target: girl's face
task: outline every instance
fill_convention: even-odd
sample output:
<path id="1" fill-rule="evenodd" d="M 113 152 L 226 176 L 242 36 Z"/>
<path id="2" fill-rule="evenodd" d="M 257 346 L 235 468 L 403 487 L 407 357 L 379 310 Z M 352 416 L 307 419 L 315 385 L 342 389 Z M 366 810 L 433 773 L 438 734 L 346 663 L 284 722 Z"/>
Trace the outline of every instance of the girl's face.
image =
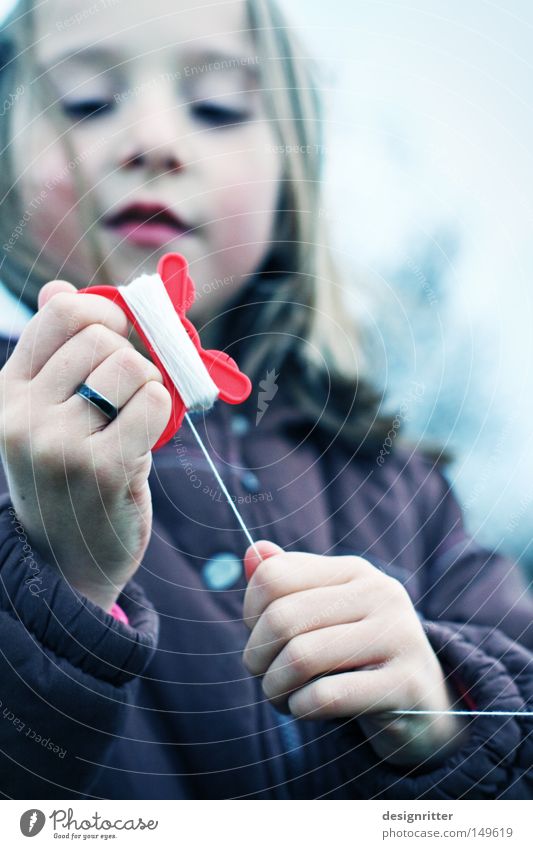
<path id="1" fill-rule="evenodd" d="M 178 251 L 187 257 L 199 294 L 195 312 L 203 317 L 220 308 L 258 267 L 269 249 L 281 174 L 274 131 L 265 111 L 258 80 L 259 64 L 248 27 L 244 1 L 209 0 L 209 4 L 178 0 L 154 0 L 144 3 L 121 0 L 102 0 L 89 7 L 85 0 L 50 0 L 35 7 L 35 52 L 38 74 L 43 73 L 67 120 L 74 157 L 68 154 L 46 109 L 32 121 L 31 116 L 18 114 L 21 144 L 13 143 L 25 208 L 40 197 L 39 210 L 31 216 L 27 226 L 37 243 L 61 270 L 61 276 L 81 286 L 91 282 L 96 269 L 81 222 L 75 172 L 79 168 L 97 217 L 91 223 L 113 284 L 121 284 L 140 271 L 154 271 L 157 260 L 166 251 Z"/>

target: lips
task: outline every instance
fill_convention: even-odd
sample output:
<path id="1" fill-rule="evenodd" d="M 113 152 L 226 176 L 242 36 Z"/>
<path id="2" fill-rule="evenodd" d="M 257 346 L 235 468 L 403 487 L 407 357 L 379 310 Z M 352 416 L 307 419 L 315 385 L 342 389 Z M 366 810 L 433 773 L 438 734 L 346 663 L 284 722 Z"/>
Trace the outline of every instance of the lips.
<path id="1" fill-rule="evenodd" d="M 191 227 L 165 205 L 159 203 L 137 202 L 123 207 L 103 221 L 105 226 L 112 229 L 125 239 L 137 245 L 153 247 L 162 246 L 190 232 Z"/>

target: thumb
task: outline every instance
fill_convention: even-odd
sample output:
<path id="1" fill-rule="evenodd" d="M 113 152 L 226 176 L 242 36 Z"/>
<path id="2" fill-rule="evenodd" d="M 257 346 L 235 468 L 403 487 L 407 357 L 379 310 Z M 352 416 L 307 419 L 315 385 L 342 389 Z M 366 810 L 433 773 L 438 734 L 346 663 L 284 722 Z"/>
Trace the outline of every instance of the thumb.
<path id="1" fill-rule="evenodd" d="M 272 556 L 283 553 L 283 549 L 274 543 L 266 540 L 262 540 L 255 543 L 255 546 L 249 546 L 246 551 L 244 557 L 244 567 L 247 580 L 249 581 L 256 570 L 262 561 Z M 259 558 L 257 552 L 259 552 Z"/>
<path id="2" fill-rule="evenodd" d="M 72 284 L 63 280 L 53 280 L 44 285 L 39 292 L 38 299 L 38 310 L 42 309 L 52 297 L 61 292 L 67 292 L 72 293 L 77 291 L 76 287 Z"/>

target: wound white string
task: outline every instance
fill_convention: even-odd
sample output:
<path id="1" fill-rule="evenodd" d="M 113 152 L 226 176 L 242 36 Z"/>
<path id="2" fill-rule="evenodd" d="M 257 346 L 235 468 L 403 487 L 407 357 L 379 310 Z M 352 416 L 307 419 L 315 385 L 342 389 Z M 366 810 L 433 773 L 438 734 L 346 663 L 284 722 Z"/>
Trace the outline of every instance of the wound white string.
<path id="1" fill-rule="evenodd" d="M 505 716 L 514 717 L 521 716 L 533 718 L 533 711 L 513 711 L 497 710 L 495 711 L 485 710 L 399 710 L 393 710 L 388 712 L 397 715 L 423 715 L 428 716 L 432 715 L 477 716 Z"/>
<path id="2" fill-rule="evenodd" d="M 219 485 L 225 496 L 250 544 L 253 548 L 260 561 L 263 560 L 248 529 L 234 503 L 221 477 L 195 427 L 188 414 L 186 412 L 185 417 Z"/>
<path id="3" fill-rule="evenodd" d="M 153 347 L 178 391 L 187 408 L 192 411 L 201 411 L 210 409 L 218 396 L 218 388 L 210 376 L 197 350 L 184 327 L 175 309 L 159 274 L 143 274 L 128 285 L 118 287 L 122 295 L 138 321 L 150 343 Z"/>
<path id="4" fill-rule="evenodd" d="M 210 376 L 197 350 L 184 327 L 177 313 L 159 274 L 143 274 L 126 286 L 119 286 L 120 291 L 178 391 L 187 409 L 191 411 L 205 411 L 211 408 L 218 396 L 218 388 Z M 188 413 L 185 418 L 217 481 L 250 544 L 261 562 L 261 556 L 246 525 L 221 477 Z"/>

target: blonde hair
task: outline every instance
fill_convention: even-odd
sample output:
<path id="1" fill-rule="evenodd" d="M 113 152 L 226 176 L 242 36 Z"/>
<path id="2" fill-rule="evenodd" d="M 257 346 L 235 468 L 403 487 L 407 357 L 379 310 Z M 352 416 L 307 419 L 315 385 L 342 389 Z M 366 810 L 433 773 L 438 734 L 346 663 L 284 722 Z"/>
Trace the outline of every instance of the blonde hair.
<path id="1" fill-rule="evenodd" d="M 227 347 L 255 384 L 269 371 L 281 374 L 280 386 L 317 429 L 345 438 L 354 452 L 368 436 L 372 444 L 386 432 L 389 422 L 379 415 L 379 397 L 361 373 L 366 368 L 362 330 L 351 316 L 343 299 L 343 281 L 334 263 L 326 234 L 327 223 L 322 211 L 323 116 L 316 67 L 273 0 L 246 0 L 250 25 L 256 45 L 261 83 L 284 162 L 276 227 L 268 258 L 215 325 L 219 347 Z M 20 0 L 4 23 L 0 43 L 0 104 L 22 83 L 25 92 L 38 100 L 39 92 L 32 90 L 31 63 L 24 60 L 33 48 L 32 27 L 34 0 Z M 34 307 L 39 288 L 48 280 L 59 275 L 44 253 L 21 238 L 3 257 L 0 276 L 13 292 Z M 0 219 L 0 245 L 5 245 L 13 232 L 13 222 L 24 220 L 12 158 L 12 109 L 0 119 L 0 195 L 3 204 Z M 107 283 L 105 258 L 100 256 L 97 241 L 93 236 L 91 211 L 80 167 L 72 170 L 81 200 L 78 208 L 96 260 L 96 275 L 92 283 Z M 61 109 L 52 105 L 53 117 L 65 131 L 60 134 L 72 162 L 74 158 Z"/>

